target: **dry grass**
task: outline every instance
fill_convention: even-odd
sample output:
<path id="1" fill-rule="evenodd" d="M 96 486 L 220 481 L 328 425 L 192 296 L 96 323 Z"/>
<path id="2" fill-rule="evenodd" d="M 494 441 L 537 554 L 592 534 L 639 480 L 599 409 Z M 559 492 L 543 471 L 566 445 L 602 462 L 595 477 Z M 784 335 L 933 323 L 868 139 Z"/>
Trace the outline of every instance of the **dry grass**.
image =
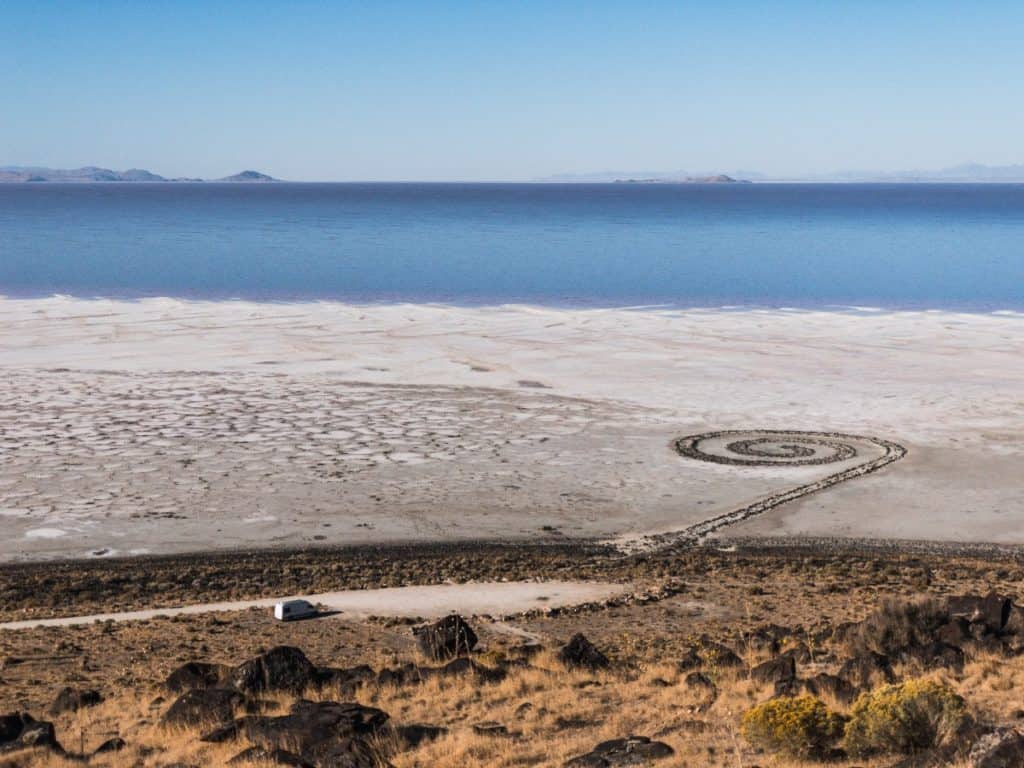
<path id="1" fill-rule="evenodd" d="M 499 684 L 481 686 L 467 679 L 437 680 L 402 688 L 369 686 L 355 697 L 360 703 L 384 709 L 396 725 L 424 724 L 448 727 L 448 736 L 391 758 L 396 767 L 559 765 L 605 740 L 638 733 L 672 745 L 677 755 L 656 765 L 785 768 L 815 764 L 754 752 L 739 734 L 743 712 L 773 693 L 725 668 L 709 670 L 720 692 L 712 703 L 702 691 L 688 688 L 674 664 L 700 634 L 731 645 L 749 665 L 765 659 L 765 652 L 738 642 L 739 634 L 770 622 L 793 628 L 794 638 L 817 650 L 841 647 L 820 632 L 865 618 L 886 599 L 999 591 L 1020 596 L 1024 570 L 1019 564 L 916 557 L 728 556 L 703 552 L 633 563 L 638 575 L 684 574 L 689 581 L 685 594 L 656 603 L 607 609 L 590 613 L 524 617 L 514 622 L 515 629 L 541 638 L 552 649 L 580 630 L 617 661 L 614 673 L 566 672 L 546 653 Z M 321 666 L 393 666 L 414 657 L 414 642 L 407 626 L 338 620 L 280 625 L 261 612 L 251 612 L 0 634 L 0 659 L 25 659 L 0 670 L 0 712 L 29 711 L 40 719 L 57 690 L 64 685 L 98 688 L 108 699 L 101 706 L 55 720 L 59 740 L 71 751 L 89 751 L 116 734 L 129 742 L 126 751 L 94 760 L 93 766 L 158 768 L 178 762 L 204 767 L 222 764 L 249 744 L 208 745 L 198 742 L 199 730 L 171 732 L 158 724 L 170 700 L 150 706 L 163 692 L 152 685 L 180 663 L 196 659 L 235 664 L 277 644 L 297 645 Z M 962 673 L 932 673 L 964 696 L 971 711 L 982 720 L 999 723 L 1014 719 L 1024 686 L 1024 660 L 982 655 L 970 658 Z M 478 659 L 489 666 L 520 639 L 477 624 L 487 650 Z M 82 765 L 43 754 L 16 757 L 18 767 Z M 514 733 L 510 738 L 475 734 L 473 724 L 497 720 Z M 833 664 L 799 664 L 801 677 L 837 670 Z M 847 763 L 868 768 L 887 768 L 898 759 L 881 757 Z M 928 577 L 920 588 L 912 581 L 925 564 Z M 902 675 L 920 675 L 923 671 L 909 666 L 895 670 Z M 831 710 L 849 713 L 839 701 L 826 701 Z M 328 689 L 313 696 L 345 700 Z"/>
<path id="2" fill-rule="evenodd" d="M 390 713 L 393 723 L 441 725 L 449 729 L 448 735 L 392 757 L 395 768 L 438 766 L 556 766 L 606 740 L 636 733 L 661 740 L 671 745 L 677 754 L 658 765 L 793 768 L 816 763 L 757 753 L 740 737 L 740 716 L 755 703 L 769 699 L 771 690 L 753 683 L 733 670 L 715 671 L 719 695 L 714 700 L 703 691 L 686 687 L 685 674 L 664 663 L 641 664 L 624 671 L 591 673 L 564 670 L 551 653 L 541 653 L 530 668 L 517 670 L 501 683 L 483 686 L 470 679 L 433 679 L 417 686 L 367 686 L 356 699 Z M 156 691 L 143 694 L 127 694 L 57 721 L 58 735 L 69 750 L 92 749 L 112 735 L 119 734 L 130 744 L 123 752 L 92 760 L 91 765 L 119 768 L 164 766 L 177 762 L 201 766 L 221 765 L 247 746 L 244 742 L 213 745 L 198 742 L 200 730 L 169 730 L 157 722 L 167 703 L 152 704 Z M 1005 720 L 1016 704 L 1024 677 L 1024 660 L 983 657 L 969 661 L 962 674 L 938 673 L 931 676 L 954 687 L 966 699 L 973 713 L 984 719 Z M 19 757 L 16 765 L 26 768 L 69 768 L 77 763 L 39 752 Z M 477 735 L 472 725 L 492 720 L 507 725 L 509 736 Z M 891 765 L 895 759 L 883 757 L 849 763 L 870 768 Z M 339 699 L 330 689 L 308 693 L 309 698 Z M 283 711 L 291 702 L 289 698 L 274 699 L 271 711 Z M 849 712 L 837 702 L 828 702 L 836 711 Z"/>

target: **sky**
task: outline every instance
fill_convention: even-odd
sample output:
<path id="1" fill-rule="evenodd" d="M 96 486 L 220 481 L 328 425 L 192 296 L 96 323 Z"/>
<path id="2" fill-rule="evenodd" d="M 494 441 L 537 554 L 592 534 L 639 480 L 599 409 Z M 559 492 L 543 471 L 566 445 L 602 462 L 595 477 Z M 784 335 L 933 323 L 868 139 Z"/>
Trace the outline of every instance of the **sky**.
<path id="1" fill-rule="evenodd" d="M 140 167 L 168 176 L 216 177 L 251 168 L 292 180 L 528 180 L 553 174 L 624 170 L 712 172 L 746 169 L 779 175 L 813 174 L 842 169 L 893 170 L 943 167 L 970 161 L 994 165 L 1024 162 L 1024 3 L 870 0 L 791 2 L 512 1 L 366 2 L 155 2 L 0 0 L 0 165 Z"/>

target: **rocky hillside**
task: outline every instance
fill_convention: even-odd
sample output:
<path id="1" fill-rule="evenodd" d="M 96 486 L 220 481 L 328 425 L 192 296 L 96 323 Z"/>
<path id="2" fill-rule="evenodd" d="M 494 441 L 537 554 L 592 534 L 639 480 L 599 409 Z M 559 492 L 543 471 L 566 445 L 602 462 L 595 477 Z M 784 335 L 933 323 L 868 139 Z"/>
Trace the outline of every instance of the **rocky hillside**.
<path id="1" fill-rule="evenodd" d="M 1024 578 L 1016 559 L 892 555 L 696 554 L 650 555 L 617 572 L 640 582 L 644 574 L 666 572 L 631 599 L 501 618 L 451 616 L 433 623 L 391 619 L 347 620 L 343 615 L 281 625 L 260 610 L 0 633 L 0 757 L 21 766 L 204 766 L 213 765 L 382 766 L 752 766 L 788 768 L 815 766 L 1008 768 L 1024 765 L 1020 688 L 1024 685 L 1024 611 L 1012 597 Z M 204 579 L 171 567 L 148 580 L 189 585 Z M 300 573 L 311 552 L 261 573 Z M 243 573 L 255 563 L 227 560 L 217 567 Z M 477 558 L 459 559 L 461 575 L 469 575 Z M 62 593 L 58 577 L 49 589 Z"/>

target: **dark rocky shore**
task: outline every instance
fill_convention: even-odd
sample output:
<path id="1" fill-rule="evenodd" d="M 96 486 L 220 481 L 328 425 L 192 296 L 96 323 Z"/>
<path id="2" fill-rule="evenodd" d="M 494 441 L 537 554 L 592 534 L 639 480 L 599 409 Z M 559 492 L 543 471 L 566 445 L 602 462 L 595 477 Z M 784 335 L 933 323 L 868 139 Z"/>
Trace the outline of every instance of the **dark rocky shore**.
<path id="1" fill-rule="evenodd" d="M 12 564 L 0 566 L 0 619 L 5 621 L 151 608 L 289 594 L 487 580 L 582 579 L 628 582 L 643 585 L 675 578 L 698 578 L 714 572 L 785 567 L 844 572 L 857 563 L 886 567 L 973 572 L 996 564 L 1024 577 L 1024 547 L 930 542 L 834 539 L 720 539 L 699 547 L 680 544 L 626 556 L 613 547 L 596 542 L 580 541 L 538 544 L 483 542 L 262 550 Z"/>

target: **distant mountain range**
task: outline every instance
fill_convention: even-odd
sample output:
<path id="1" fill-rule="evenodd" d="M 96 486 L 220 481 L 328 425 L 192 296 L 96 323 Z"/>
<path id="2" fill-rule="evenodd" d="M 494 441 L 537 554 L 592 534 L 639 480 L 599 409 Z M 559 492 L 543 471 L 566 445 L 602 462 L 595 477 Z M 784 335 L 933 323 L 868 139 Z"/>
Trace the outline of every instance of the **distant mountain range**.
<path id="1" fill-rule="evenodd" d="M 888 172 L 872 171 L 842 171 L 815 177 L 807 177 L 808 181 L 863 182 L 920 183 L 1016 183 L 1024 182 L 1024 164 L 994 166 L 972 163 L 968 163 L 937 170 L 909 170 Z"/>
<path id="2" fill-rule="evenodd" d="M 96 167 L 86 167 L 75 169 L 54 169 L 38 167 L 27 167 L 9 166 L 0 168 L 0 183 L 52 182 L 71 183 L 120 182 L 142 183 L 165 182 L 182 182 L 195 183 L 207 181 L 199 178 L 167 178 L 142 169 L 131 169 L 119 171 Z M 257 171 L 247 170 L 234 175 L 218 179 L 208 180 L 215 182 L 251 183 L 274 182 L 278 180 Z"/>
<path id="3" fill-rule="evenodd" d="M 1024 164 L 997 166 L 969 163 L 936 170 L 875 171 L 840 171 L 829 173 L 805 175 L 775 175 L 746 170 L 729 171 L 724 173 L 689 173 L 685 171 L 657 172 L 647 171 L 635 172 L 614 171 L 578 174 L 558 174 L 540 179 L 540 181 L 567 183 L 640 182 L 649 183 L 725 183 L 742 181 L 765 182 L 876 183 L 1024 183 Z"/>
<path id="4" fill-rule="evenodd" d="M 611 171 L 577 174 L 558 174 L 537 179 L 542 182 L 571 183 L 719 184 L 762 182 L 875 183 L 1024 183 L 1024 164 L 997 166 L 968 163 L 937 170 L 865 171 L 850 170 L 819 174 L 797 175 L 768 174 L 750 170 L 733 170 L 725 172 L 695 173 L 684 171 Z M 268 183 L 281 181 L 258 171 L 248 170 L 219 179 L 204 179 L 187 177 L 167 178 L 143 169 L 114 170 L 90 166 L 74 169 L 57 169 L 21 166 L 0 166 L 0 183 L 52 182 L 69 183 L 119 182 L 124 183 L 189 183 L 212 182 L 239 183 Z"/>

